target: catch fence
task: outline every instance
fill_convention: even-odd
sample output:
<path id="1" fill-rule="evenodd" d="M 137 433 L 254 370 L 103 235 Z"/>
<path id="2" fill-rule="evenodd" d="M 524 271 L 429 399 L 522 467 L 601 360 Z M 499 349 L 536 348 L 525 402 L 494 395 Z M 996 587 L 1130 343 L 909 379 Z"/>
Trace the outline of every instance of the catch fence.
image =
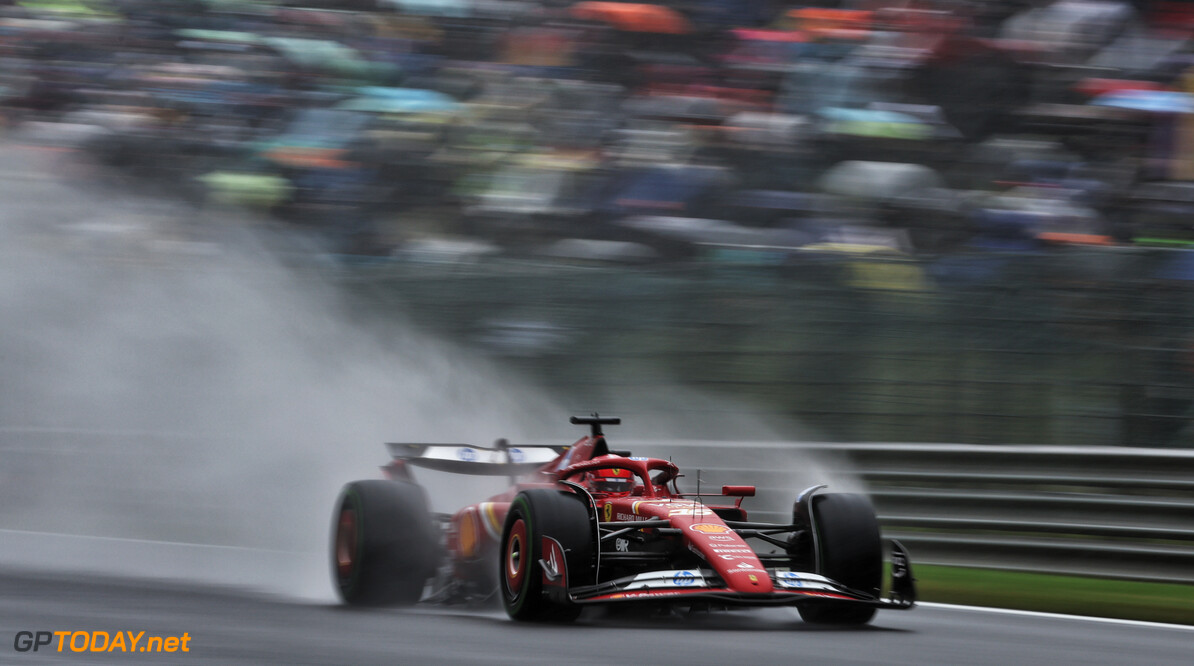
<path id="1" fill-rule="evenodd" d="M 344 279 L 367 307 L 399 310 L 434 331 L 509 361 L 508 367 L 557 392 L 583 410 L 599 404 L 604 412 L 634 413 L 645 393 L 665 393 L 678 387 L 723 398 L 729 409 L 801 424 L 818 439 L 841 441 L 897 441 L 1186 447 L 1194 443 L 1187 429 L 1194 395 L 1194 252 L 1099 248 L 1030 253 L 985 253 L 912 259 L 869 255 L 774 256 L 758 253 L 746 257 L 710 251 L 709 261 L 662 268 L 454 264 L 392 265 L 348 271 Z"/>

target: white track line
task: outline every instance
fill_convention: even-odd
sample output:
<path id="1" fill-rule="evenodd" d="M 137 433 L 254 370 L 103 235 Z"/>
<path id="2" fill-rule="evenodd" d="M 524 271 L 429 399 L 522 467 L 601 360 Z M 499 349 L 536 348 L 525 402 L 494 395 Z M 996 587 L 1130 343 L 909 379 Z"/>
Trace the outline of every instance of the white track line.
<path id="1" fill-rule="evenodd" d="M 289 551 L 181 542 L 157 541 L 129 538 L 91 536 L 9 529 L 0 529 L 0 535 L 35 537 L 42 538 L 91 540 L 116 544 L 134 544 L 170 548 L 193 548 L 202 550 L 254 552 L 264 554 L 295 555 L 300 553 Z M 1078 621 L 1190 631 L 1194 631 L 1194 625 L 1184 625 L 1091 616 L 1084 616 L 990 607 L 984 607 L 928 602 L 917 602 L 918 606 L 948 610 L 958 610 Z"/>
<path id="2" fill-rule="evenodd" d="M 67 539 L 94 541 L 104 543 L 142 545 L 167 548 L 173 547 L 192 548 L 201 550 L 232 551 L 288 555 L 303 554 L 303 551 L 271 549 L 253 547 L 161 540 L 61 533 L 14 529 L 0 529 L 0 536 L 24 536 L 34 538 Z"/>
<path id="3" fill-rule="evenodd" d="M 1085 616 L 1021 610 L 989 607 L 982 607 L 926 602 L 917 602 L 918 606 L 951 610 L 959 610 L 1016 615 L 1056 619 L 1061 619 L 1122 625 L 1194 631 L 1194 625 L 1185 625 L 1092 616 Z"/>

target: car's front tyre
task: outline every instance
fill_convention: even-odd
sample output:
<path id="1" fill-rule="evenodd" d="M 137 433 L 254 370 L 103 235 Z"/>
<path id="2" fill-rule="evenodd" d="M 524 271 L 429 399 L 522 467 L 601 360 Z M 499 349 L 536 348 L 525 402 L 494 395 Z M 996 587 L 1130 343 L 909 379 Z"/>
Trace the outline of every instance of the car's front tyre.
<path id="1" fill-rule="evenodd" d="M 504 607 L 511 618 L 522 621 L 569 622 L 579 616 L 582 607 L 564 600 L 551 598 L 544 590 L 543 543 L 545 536 L 556 540 L 565 554 L 565 562 L 561 563 L 569 581 L 577 584 L 591 577 L 594 548 L 587 504 L 573 493 L 547 489 L 528 489 L 516 496 L 510 507 L 504 526 L 499 554 L 499 591 Z"/>
<path id="2" fill-rule="evenodd" d="M 870 502 L 864 495 L 827 493 L 812 496 L 810 510 L 816 532 L 816 557 L 817 573 L 855 590 L 879 596 L 882 575 L 882 547 L 878 522 Z M 816 601 L 807 602 L 797 607 L 803 621 L 820 624 L 859 625 L 869 622 L 875 614 L 875 607 L 842 601 Z"/>

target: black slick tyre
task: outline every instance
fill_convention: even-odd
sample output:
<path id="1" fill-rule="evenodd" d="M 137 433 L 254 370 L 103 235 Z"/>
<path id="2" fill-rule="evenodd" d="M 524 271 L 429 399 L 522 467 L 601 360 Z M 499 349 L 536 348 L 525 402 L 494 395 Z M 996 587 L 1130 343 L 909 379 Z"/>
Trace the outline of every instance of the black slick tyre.
<path id="1" fill-rule="evenodd" d="M 366 606 L 390 606 L 415 604 L 421 598 L 427 580 L 433 573 L 437 564 L 439 545 L 422 488 L 412 483 L 383 480 L 363 480 L 347 484 L 341 492 L 333 518 L 331 559 L 333 579 L 339 596 L 346 604 Z"/>
<path id="2" fill-rule="evenodd" d="M 882 576 L 882 548 L 878 523 L 872 505 L 865 496 L 856 494 L 831 494 L 814 495 L 811 499 L 811 512 L 816 531 L 816 552 L 817 573 L 858 591 L 879 596 Z M 798 606 L 799 613 L 804 621 L 817 624 L 860 625 L 869 622 L 875 613 L 875 608 L 843 601 L 812 601 Z"/>
<path id="3" fill-rule="evenodd" d="M 595 546 L 587 504 L 573 493 L 549 489 L 528 489 L 516 496 L 511 505 L 505 521 L 499 553 L 499 595 L 509 616 L 518 621 L 567 622 L 574 620 L 581 613 L 581 607 L 564 599 L 551 597 L 544 589 L 543 550 L 544 537 L 549 537 L 559 542 L 564 554 L 567 581 L 570 586 L 591 583 L 593 576 Z"/>

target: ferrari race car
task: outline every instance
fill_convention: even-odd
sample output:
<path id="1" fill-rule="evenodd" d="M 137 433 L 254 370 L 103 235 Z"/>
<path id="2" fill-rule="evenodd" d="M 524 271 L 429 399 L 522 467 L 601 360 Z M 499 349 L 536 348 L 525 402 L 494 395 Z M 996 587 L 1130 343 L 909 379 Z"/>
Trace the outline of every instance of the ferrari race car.
<path id="1" fill-rule="evenodd" d="M 526 621 L 571 621 L 588 605 L 649 604 L 703 608 L 794 605 L 807 623 L 865 624 L 878 608 L 909 609 L 915 605 L 915 589 L 907 551 L 892 539 L 891 578 L 886 599 L 881 596 L 883 546 L 874 510 L 863 495 L 820 492 L 825 486 L 810 487 L 796 498 L 790 525 L 750 522 L 741 502 L 756 493 L 753 486 L 723 486 L 719 495 L 684 493 L 678 489 L 679 468 L 669 460 L 639 457 L 610 449 L 601 427 L 621 422 L 619 418 L 573 417 L 571 423 L 590 426 L 590 433 L 568 447 L 513 447 L 501 440 L 492 448 L 427 444 L 388 444 L 394 460 L 383 468 L 390 478 L 347 483 L 338 499 L 333 522 L 332 557 L 334 582 L 343 601 L 355 605 L 478 602 L 497 594 L 511 618 Z M 455 473 L 510 476 L 512 488 L 486 501 L 466 506 L 450 516 L 430 514 L 424 489 L 413 481 L 411 466 Z"/>

